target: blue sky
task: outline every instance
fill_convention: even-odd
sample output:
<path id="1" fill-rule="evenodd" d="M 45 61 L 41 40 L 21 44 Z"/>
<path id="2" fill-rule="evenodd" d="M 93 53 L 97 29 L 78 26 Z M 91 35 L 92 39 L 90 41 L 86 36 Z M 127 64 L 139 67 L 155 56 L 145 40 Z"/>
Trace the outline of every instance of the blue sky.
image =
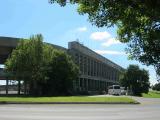
<path id="1" fill-rule="evenodd" d="M 0 0 L 0 13 L 1 17 L 0 22 L 0 36 L 14 37 L 23 38 L 29 38 L 31 35 L 41 33 L 44 37 L 44 41 L 50 43 L 56 44 L 67 48 L 68 42 L 70 41 L 79 40 L 79 42 L 109 59 L 116 63 L 125 68 L 130 64 L 138 64 L 142 68 L 149 70 L 150 76 L 150 81 L 152 84 L 156 83 L 156 75 L 153 67 L 147 67 L 136 61 L 128 60 L 124 50 L 127 45 L 120 43 L 116 40 L 116 27 L 109 28 L 103 27 L 105 28 L 98 28 L 92 25 L 88 20 L 87 15 L 79 15 L 76 10 L 77 6 L 75 5 L 69 5 L 65 7 L 61 7 L 56 4 L 49 4 L 47 0 Z"/>

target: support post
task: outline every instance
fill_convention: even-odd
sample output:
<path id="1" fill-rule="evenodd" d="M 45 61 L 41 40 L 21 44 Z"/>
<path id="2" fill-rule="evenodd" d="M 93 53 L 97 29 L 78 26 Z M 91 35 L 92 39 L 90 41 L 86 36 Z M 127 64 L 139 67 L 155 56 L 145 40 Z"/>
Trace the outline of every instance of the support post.
<path id="1" fill-rule="evenodd" d="M 26 96 L 27 92 L 27 84 L 25 80 L 24 81 L 24 93 Z"/>
<path id="2" fill-rule="evenodd" d="M 18 80 L 18 95 L 20 95 L 20 91 L 21 87 L 20 80 Z"/>
<path id="3" fill-rule="evenodd" d="M 6 95 L 8 95 L 8 78 L 6 81 Z"/>

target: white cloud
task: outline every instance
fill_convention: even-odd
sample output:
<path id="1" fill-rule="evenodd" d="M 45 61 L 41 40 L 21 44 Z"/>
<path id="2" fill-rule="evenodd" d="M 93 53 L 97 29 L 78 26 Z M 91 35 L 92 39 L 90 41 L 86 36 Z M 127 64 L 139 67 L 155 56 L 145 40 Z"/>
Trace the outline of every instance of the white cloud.
<path id="1" fill-rule="evenodd" d="M 82 32 L 86 32 L 87 31 L 87 27 L 79 27 L 81 28 L 77 28 L 77 31 Z"/>
<path id="2" fill-rule="evenodd" d="M 101 44 L 103 46 L 108 47 L 114 44 L 120 44 L 122 43 L 114 38 L 109 38 L 107 41 Z"/>
<path id="3" fill-rule="evenodd" d="M 112 55 L 126 55 L 125 52 L 116 51 L 104 50 L 94 50 L 95 52 L 102 55 L 107 55 L 105 54 Z"/>
<path id="4" fill-rule="evenodd" d="M 90 38 L 94 40 L 98 40 L 101 41 L 106 39 L 112 36 L 111 35 L 111 34 L 105 31 L 106 32 L 93 32 L 90 36 Z"/>

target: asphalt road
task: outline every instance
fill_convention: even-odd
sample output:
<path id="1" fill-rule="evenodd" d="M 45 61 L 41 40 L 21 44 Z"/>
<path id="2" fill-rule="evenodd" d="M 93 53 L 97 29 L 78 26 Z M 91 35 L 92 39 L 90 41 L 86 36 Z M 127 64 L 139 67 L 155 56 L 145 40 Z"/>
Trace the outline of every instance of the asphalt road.
<path id="1" fill-rule="evenodd" d="M 0 105 L 0 120 L 160 120 L 160 99 L 152 99 L 134 98 L 141 102 L 143 103 L 139 105 L 109 105 L 105 104 L 97 105 L 54 105 L 5 105 Z"/>

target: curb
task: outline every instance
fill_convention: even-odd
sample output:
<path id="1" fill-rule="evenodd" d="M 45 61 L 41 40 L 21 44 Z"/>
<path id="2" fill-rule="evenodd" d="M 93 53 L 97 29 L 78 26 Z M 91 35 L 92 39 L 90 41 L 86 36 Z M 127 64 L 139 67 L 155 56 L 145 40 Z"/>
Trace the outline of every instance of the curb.
<path id="1" fill-rule="evenodd" d="M 141 103 L 137 102 L 132 103 L 122 102 L 15 102 L 1 101 L 0 104 L 129 104 L 127 105 L 132 104 L 130 105 L 139 104 Z"/>

